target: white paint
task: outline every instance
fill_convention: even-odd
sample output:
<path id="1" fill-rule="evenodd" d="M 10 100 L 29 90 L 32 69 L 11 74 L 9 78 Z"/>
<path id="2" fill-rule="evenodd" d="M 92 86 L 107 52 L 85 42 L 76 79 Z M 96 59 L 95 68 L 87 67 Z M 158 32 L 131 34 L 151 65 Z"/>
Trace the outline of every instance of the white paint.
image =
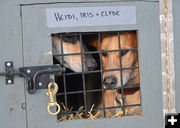
<path id="1" fill-rule="evenodd" d="M 123 25 L 136 24 L 136 7 L 134 6 L 118 6 L 113 7 L 88 7 L 68 8 L 50 8 L 46 9 L 47 25 L 49 28 L 60 27 L 67 27 L 86 26 L 92 26 L 111 25 Z"/>

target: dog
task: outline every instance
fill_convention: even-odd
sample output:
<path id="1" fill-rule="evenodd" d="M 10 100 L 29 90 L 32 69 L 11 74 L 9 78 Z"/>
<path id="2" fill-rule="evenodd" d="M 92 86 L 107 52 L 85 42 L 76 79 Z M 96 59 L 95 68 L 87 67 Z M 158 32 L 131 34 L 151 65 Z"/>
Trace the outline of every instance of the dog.
<path id="1" fill-rule="evenodd" d="M 137 69 L 126 70 L 121 68 L 139 67 L 138 60 L 138 54 L 137 50 L 128 50 L 130 49 L 137 48 L 137 41 L 136 32 L 131 31 L 127 32 L 122 32 L 120 33 L 120 37 L 118 37 L 118 33 L 104 34 L 102 34 L 102 38 L 101 39 L 100 44 L 98 44 L 98 40 L 93 40 L 92 45 L 101 51 L 102 59 L 102 64 L 103 70 L 118 69 L 122 69 L 122 74 L 119 70 L 111 71 L 104 71 L 103 74 L 103 87 L 105 88 L 104 95 L 104 106 L 102 100 L 100 104 L 98 107 L 102 108 L 103 106 L 108 107 L 113 107 L 117 106 L 126 105 L 140 104 L 140 91 L 139 86 L 136 87 L 138 88 L 130 89 L 124 89 L 124 96 L 126 97 L 123 103 L 122 94 L 121 88 L 122 86 L 127 88 L 128 86 L 132 85 L 139 85 L 140 81 L 139 77 L 139 73 Z M 140 105 L 135 107 L 129 107 L 125 110 L 127 111 L 126 115 L 140 115 L 141 113 L 141 109 Z M 117 111 L 123 114 L 124 114 L 122 109 L 109 109 L 105 110 L 106 114 L 106 117 L 113 117 L 117 112 Z M 115 52 L 117 51 L 109 52 L 104 52 L 107 50 L 118 50 L 121 49 L 121 52 Z M 114 90 L 105 90 L 108 89 L 113 89 L 114 87 Z M 117 102 L 117 98 L 120 101 L 122 102 Z M 120 47 L 119 44 L 119 40 L 120 42 Z M 122 50 L 125 49 L 127 50 Z M 120 58 L 121 55 L 121 60 Z"/>
<path id="2" fill-rule="evenodd" d="M 93 57 L 90 54 L 86 55 L 83 54 L 81 58 L 81 53 L 82 53 L 88 50 L 87 49 L 83 43 L 84 42 L 80 42 L 80 37 L 77 35 L 65 34 L 61 34 L 61 36 L 58 34 L 53 34 L 52 37 L 52 52 L 56 59 L 56 61 L 57 59 L 62 66 L 62 63 L 65 67 L 70 69 L 74 71 L 75 72 L 79 72 L 92 70 L 96 68 L 97 66 L 97 64 Z M 80 55 L 66 55 L 67 54 L 74 54 L 72 53 L 78 54 Z M 65 56 L 62 57 L 62 54 L 64 54 Z"/>
<path id="3" fill-rule="evenodd" d="M 85 44 L 88 40 L 85 40 L 85 42 L 82 38 L 80 43 L 80 38 L 78 35 L 74 35 L 70 33 L 65 33 L 67 34 L 53 34 L 52 37 L 52 52 L 54 57 L 53 62 L 54 60 L 54 64 L 58 64 L 63 65 L 66 69 L 66 70 L 65 74 L 69 73 L 73 74 L 64 77 L 63 79 L 63 76 L 55 76 L 55 82 L 59 85 L 59 89 L 58 93 L 60 94 L 65 93 L 65 89 L 67 93 L 70 92 L 83 91 L 83 83 L 82 72 L 85 72 L 96 69 L 98 65 L 95 60 L 91 54 L 82 54 L 82 57 L 81 54 L 83 52 L 88 52 L 88 50 Z M 77 111 L 80 107 L 85 106 L 84 99 L 84 94 L 82 93 L 77 93 L 77 94 L 59 95 L 57 95 L 57 100 L 58 102 L 61 106 L 62 110 L 64 109 L 73 111 Z M 99 78 L 97 73 L 93 73 L 89 74 L 85 74 L 84 76 L 85 88 L 86 90 L 90 90 L 96 88 L 99 84 L 97 79 L 101 79 Z M 86 93 L 86 109 L 90 109 L 91 108 L 93 104 L 97 104 L 96 101 L 93 101 L 93 97 L 97 98 L 96 94 L 94 93 Z M 61 119 L 65 115 L 67 114 L 61 113 L 58 115 L 58 119 Z M 64 80 L 66 84 L 66 89 L 64 85 L 64 84 Z M 65 97 L 67 98 L 67 102 L 65 101 Z M 64 54 L 63 58 L 62 54 Z M 76 72 L 76 74 L 72 73 Z M 75 55 L 71 55 L 74 54 L 75 52 Z M 65 106 L 66 108 L 62 107 Z"/>

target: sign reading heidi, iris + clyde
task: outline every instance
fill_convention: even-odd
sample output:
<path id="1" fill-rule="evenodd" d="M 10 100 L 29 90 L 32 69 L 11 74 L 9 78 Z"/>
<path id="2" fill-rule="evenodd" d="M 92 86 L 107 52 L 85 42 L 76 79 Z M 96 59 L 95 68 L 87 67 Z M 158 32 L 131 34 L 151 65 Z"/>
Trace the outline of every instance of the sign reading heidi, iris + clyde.
<path id="1" fill-rule="evenodd" d="M 136 7 L 134 6 L 118 6 L 114 7 L 93 7 L 65 8 L 50 8 L 46 9 L 47 25 L 49 28 L 58 27 L 67 27 L 86 26 L 90 26 L 109 25 L 121 25 L 136 24 Z"/>

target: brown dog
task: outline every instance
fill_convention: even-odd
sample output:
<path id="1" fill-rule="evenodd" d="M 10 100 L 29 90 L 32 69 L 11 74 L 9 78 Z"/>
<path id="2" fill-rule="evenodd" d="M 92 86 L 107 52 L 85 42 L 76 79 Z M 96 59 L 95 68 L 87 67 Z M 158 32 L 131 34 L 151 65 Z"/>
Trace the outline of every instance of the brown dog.
<path id="1" fill-rule="evenodd" d="M 92 44 L 100 50 L 101 50 L 102 56 L 102 62 L 103 66 L 102 66 L 104 70 L 115 69 L 120 69 L 124 68 L 137 67 L 139 66 L 138 61 L 138 54 L 137 50 L 127 50 L 130 49 L 137 48 L 137 42 L 136 33 L 134 32 L 121 32 L 120 34 L 120 38 L 119 38 L 117 33 L 109 34 L 103 34 L 101 44 L 100 42 L 99 46 L 97 41 L 94 41 Z M 140 82 L 139 77 L 139 73 L 137 69 L 129 69 L 125 70 L 122 70 L 122 74 L 119 70 L 111 71 L 107 71 L 103 72 L 103 84 L 104 88 L 120 88 L 121 86 L 126 87 L 130 85 L 139 85 Z M 117 102 L 116 98 L 117 99 L 122 99 L 122 95 L 121 90 L 116 89 L 114 90 L 106 90 L 104 93 L 104 99 L 105 107 L 114 107 L 122 105 L 122 102 Z M 136 88 L 137 89 L 124 89 L 125 99 L 124 105 L 127 105 L 140 104 L 140 90 Z M 141 108 L 138 106 L 134 107 L 129 107 L 125 110 L 128 112 L 125 114 L 130 115 L 139 115 L 141 112 Z M 122 109 L 110 109 L 106 110 L 106 117 L 113 117 L 117 112 L 122 113 Z M 121 53 L 114 51 L 112 52 L 106 52 L 104 51 L 111 50 L 118 50 L 121 49 L 128 49 L 126 50 L 122 50 Z M 100 103 L 99 107 L 103 107 L 103 102 Z M 119 44 L 119 40 L 120 42 L 120 47 Z M 120 58 L 121 55 L 121 60 Z M 119 93 L 116 92 L 118 91 Z"/>

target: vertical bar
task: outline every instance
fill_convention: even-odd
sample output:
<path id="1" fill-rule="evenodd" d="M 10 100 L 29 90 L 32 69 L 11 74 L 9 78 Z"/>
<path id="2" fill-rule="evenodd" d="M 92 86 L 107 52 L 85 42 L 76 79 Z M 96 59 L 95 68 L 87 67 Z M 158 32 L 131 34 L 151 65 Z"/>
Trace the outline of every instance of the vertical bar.
<path id="1" fill-rule="evenodd" d="M 102 95 L 103 107 L 104 117 L 106 118 L 105 104 L 104 90 L 103 81 L 103 74 L 104 70 L 103 72 L 102 61 L 102 57 L 101 44 L 101 35 L 102 34 L 98 33 L 98 45 L 100 60 L 100 66 L 101 78 L 102 88 L 101 86 L 102 90 Z"/>
<path id="2" fill-rule="evenodd" d="M 138 65 L 137 69 L 134 70 L 138 70 L 139 79 L 139 83 L 137 84 L 139 84 L 140 96 L 139 97 L 140 101 L 140 105 L 138 106 L 141 106 L 141 111 L 142 113 L 142 109 L 141 96 L 141 86 L 140 79 L 141 75 L 140 77 L 139 63 L 139 47 L 138 40 L 137 35 L 138 37 L 137 32 L 138 31 L 135 31 L 136 37 L 137 49 L 136 48 L 137 56 Z"/>
<path id="3" fill-rule="evenodd" d="M 82 68 L 82 72 L 83 86 L 83 91 L 84 101 L 85 113 L 85 117 L 87 117 L 87 106 L 86 97 L 86 93 L 85 90 L 86 92 L 85 82 L 84 69 L 84 57 L 83 59 L 84 55 L 83 46 L 82 38 L 82 34 L 79 34 L 80 42 L 81 58 Z"/>
<path id="4" fill-rule="evenodd" d="M 118 47 L 120 51 L 119 53 L 120 61 L 120 67 L 121 67 L 120 71 L 121 85 L 122 98 L 123 104 L 122 103 L 123 114 L 125 117 L 125 98 L 124 93 L 123 82 L 123 78 L 122 74 L 123 76 L 122 71 L 122 62 L 121 49 L 122 51 L 121 47 L 120 34 L 120 32 L 118 32 Z"/>
<path id="5" fill-rule="evenodd" d="M 68 115 L 67 110 L 68 109 L 67 106 L 67 96 L 66 92 L 67 94 L 66 87 L 66 78 L 64 73 L 62 74 L 63 76 L 64 90 L 65 100 L 66 114 L 66 119 L 68 119 Z M 61 45 L 60 43 L 61 47 L 61 51 L 62 63 L 62 65 L 63 69 L 65 67 L 64 64 L 64 58 L 63 45 L 63 40 L 62 42 L 63 37 L 62 34 L 59 34 L 60 40 Z"/>

